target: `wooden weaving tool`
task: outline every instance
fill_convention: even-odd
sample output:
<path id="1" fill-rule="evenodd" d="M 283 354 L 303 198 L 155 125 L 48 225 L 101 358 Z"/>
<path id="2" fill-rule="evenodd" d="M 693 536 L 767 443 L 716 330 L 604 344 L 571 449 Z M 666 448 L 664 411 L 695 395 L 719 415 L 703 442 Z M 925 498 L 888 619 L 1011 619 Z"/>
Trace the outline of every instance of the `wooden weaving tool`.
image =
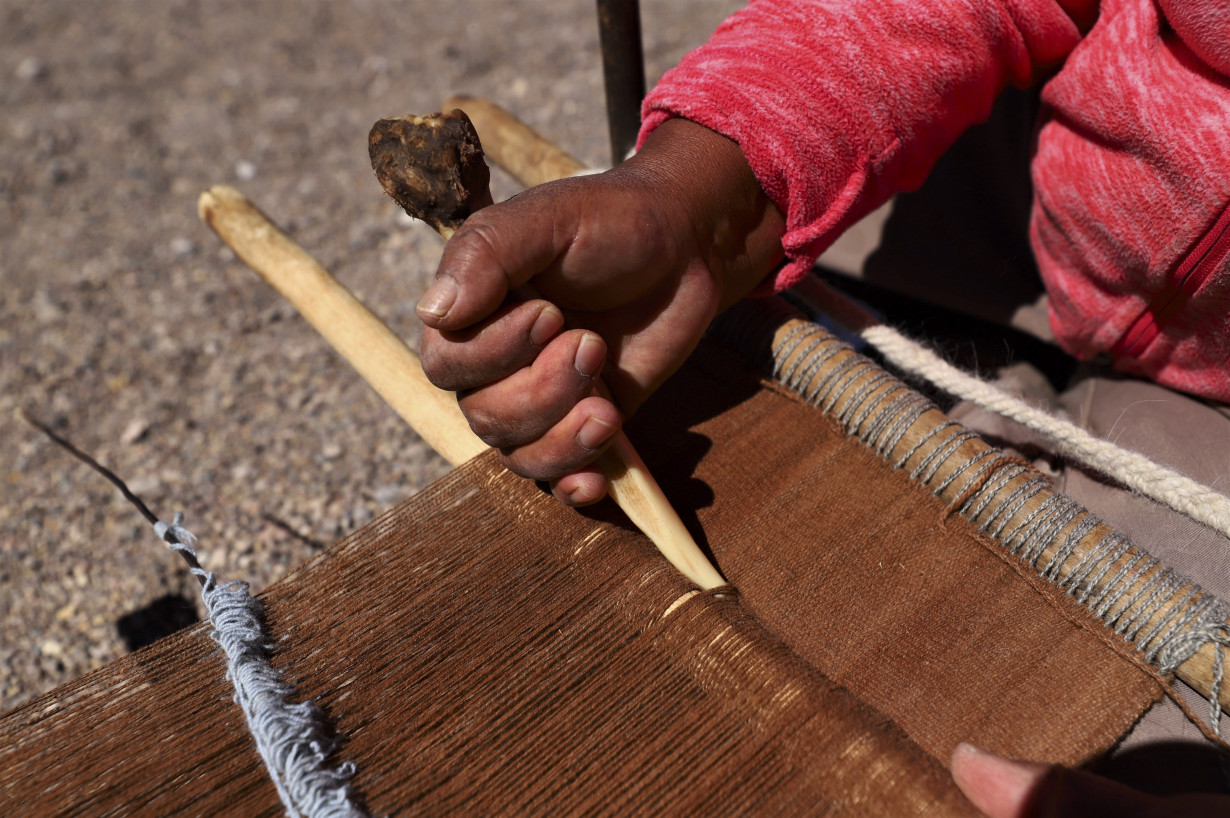
<path id="1" fill-rule="evenodd" d="M 456 465 L 482 450 L 456 406 L 454 397 L 427 382 L 416 355 L 341 285 L 235 190 L 218 186 L 201 195 L 200 215 L 244 261 L 285 296 L 431 446 Z M 469 213 L 491 202 L 481 145 L 467 117 L 459 111 L 445 117 L 409 117 L 379 122 L 372 133 L 373 163 L 379 151 L 384 187 L 409 213 L 433 226 L 447 241 Z M 675 567 L 707 591 L 726 583 L 696 544 L 622 431 L 597 463 L 608 478 L 611 496 Z"/>

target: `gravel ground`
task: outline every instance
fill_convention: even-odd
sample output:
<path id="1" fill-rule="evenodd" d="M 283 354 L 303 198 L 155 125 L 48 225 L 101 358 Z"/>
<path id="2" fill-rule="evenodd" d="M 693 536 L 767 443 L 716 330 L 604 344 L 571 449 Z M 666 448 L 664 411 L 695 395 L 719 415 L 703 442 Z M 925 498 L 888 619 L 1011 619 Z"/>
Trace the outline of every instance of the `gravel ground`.
<path id="1" fill-rule="evenodd" d="M 591 165 L 608 161 L 595 11 L 591 0 L 544 3 L 523 0 L 198 2 L 154 0 L 82 4 L 59 0 L 0 2 L 0 417 L 0 712 L 196 618 L 194 584 L 135 511 L 105 482 L 14 416 L 22 406 L 113 468 L 164 519 L 180 509 L 201 541 L 205 567 L 261 588 L 447 469 L 282 301 L 236 260 L 196 218 L 196 195 L 211 184 L 229 183 L 243 190 L 406 338 L 417 340 L 413 305 L 438 260 L 440 242 L 427 228 L 411 224 L 379 190 L 366 161 L 366 130 L 381 116 L 436 110 L 446 95 L 463 91 L 493 98 Z M 641 4 L 650 81 L 703 39 L 738 2 L 647 0 Z M 515 189 L 499 178 L 496 197 Z"/>

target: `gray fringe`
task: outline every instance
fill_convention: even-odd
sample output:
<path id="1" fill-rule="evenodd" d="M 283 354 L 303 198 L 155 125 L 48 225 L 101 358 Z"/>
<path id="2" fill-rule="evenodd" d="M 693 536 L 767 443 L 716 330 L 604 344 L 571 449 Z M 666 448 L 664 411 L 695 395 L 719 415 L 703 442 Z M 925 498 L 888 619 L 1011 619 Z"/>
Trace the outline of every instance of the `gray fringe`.
<path id="1" fill-rule="evenodd" d="M 352 801 L 348 781 L 357 769 L 351 761 L 332 769 L 325 761 L 335 746 L 326 716 L 314 703 L 291 704 L 286 698 L 294 692 L 268 660 L 270 649 L 262 624 L 260 602 L 250 595 L 248 583 L 239 581 L 219 583 L 215 575 L 202 569 L 195 555 L 196 536 L 182 526 L 183 512 L 177 512 L 171 524 L 160 521 L 154 527 L 159 537 L 189 562 L 191 573 L 202 582 L 202 597 L 214 627 L 211 637 L 222 647 L 227 657 L 227 676 L 235 687 L 235 700 L 241 707 L 260 754 L 290 817 L 317 816 L 332 818 L 357 818 L 366 814 Z"/>

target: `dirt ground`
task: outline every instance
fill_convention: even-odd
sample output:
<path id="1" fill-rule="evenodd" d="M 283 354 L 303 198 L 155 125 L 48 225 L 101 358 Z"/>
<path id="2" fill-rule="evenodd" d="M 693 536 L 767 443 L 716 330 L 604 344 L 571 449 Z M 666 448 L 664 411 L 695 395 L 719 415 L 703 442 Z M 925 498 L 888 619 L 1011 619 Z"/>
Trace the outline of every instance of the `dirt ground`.
<path id="1" fill-rule="evenodd" d="M 290 308 L 236 260 L 196 218 L 196 196 L 211 184 L 229 183 L 243 190 L 406 338 L 416 341 L 415 305 L 442 247 L 430 229 L 410 223 L 382 193 L 367 164 L 366 133 L 378 117 L 436 110 L 445 96 L 461 91 L 493 98 L 591 165 L 608 162 L 595 8 L 592 0 L 534 3 L 523 0 L 393 0 L 216 2 L 132 0 L 82 5 L 64 0 L 3 0 L 0 8 L 0 418 L 0 711 L 17 705 L 195 616 L 195 584 L 135 510 L 107 483 L 16 417 L 19 407 L 46 421 L 117 472 L 164 519 L 181 509 L 201 542 L 205 567 L 261 588 L 447 469 Z M 644 0 L 642 10 L 650 82 L 700 42 L 739 2 Z M 515 190 L 506 179 L 497 179 L 497 198 Z"/>

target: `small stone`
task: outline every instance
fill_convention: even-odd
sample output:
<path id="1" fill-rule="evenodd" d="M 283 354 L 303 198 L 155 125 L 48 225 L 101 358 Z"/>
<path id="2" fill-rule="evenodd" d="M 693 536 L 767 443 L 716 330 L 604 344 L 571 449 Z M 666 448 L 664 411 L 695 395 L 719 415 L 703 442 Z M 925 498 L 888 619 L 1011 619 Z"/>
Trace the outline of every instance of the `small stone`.
<path id="1" fill-rule="evenodd" d="M 48 184 L 52 186 L 60 185 L 73 179 L 77 172 L 77 166 L 70 159 L 63 157 L 53 157 L 45 167 L 45 178 Z"/>
<path id="2" fill-rule="evenodd" d="M 380 55 L 370 55 L 364 58 L 362 65 L 363 69 L 374 74 L 383 74 L 390 72 L 390 64 L 387 57 Z"/>
<path id="3" fill-rule="evenodd" d="M 139 496 L 151 493 L 155 491 L 161 487 L 161 480 L 155 475 L 142 475 L 126 481 L 131 492 Z"/>
<path id="4" fill-rule="evenodd" d="M 30 304 L 35 319 L 40 322 L 51 322 L 59 319 L 64 312 L 64 308 L 55 301 L 47 287 L 39 287 L 35 292 Z"/>
<path id="5" fill-rule="evenodd" d="M 330 441 L 325 443 L 321 450 L 321 456 L 327 460 L 332 460 L 336 459 L 342 455 L 344 450 L 341 444 L 335 441 Z"/>
<path id="6" fill-rule="evenodd" d="M 196 246 L 190 239 L 180 236 L 172 239 L 170 243 L 170 249 L 173 254 L 180 257 L 189 255 L 195 251 Z"/>
<path id="7" fill-rule="evenodd" d="M 138 417 L 131 419 L 120 436 L 120 442 L 125 445 L 130 445 L 136 443 L 145 437 L 150 425 L 146 419 Z"/>
<path id="8" fill-rule="evenodd" d="M 58 658 L 63 656 L 63 648 L 61 644 L 54 640 L 45 640 L 40 646 L 40 653 L 44 656 L 51 658 Z"/>
<path id="9" fill-rule="evenodd" d="M 374 517 L 373 511 L 363 505 L 359 504 L 352 507 L 350 511 L 339 519 L 334 527 L 335 535 L 340 537 L 364 525 Z"/>
<path id="10" fill-rule="evenodd" d="M 411 493 L 407 488 L 401 485 L 379 485 L 372 492 L 373 499 L 378 506 L 382 508 L 386 508 L 390 507 L 403 499 Z"/>
<path id="11" fill-rule="evenodd" d="M 15 74 L 16 78 L 23 81 L 32 81 L 42 78 L 46 73 L 46 69 L 43 63 L 36 57 L 30 56 L 22 60 L 17 67 Z"/>
<path id="12" fill-rule="evenodd" d="M 250 181 L 256 176 L 257 170 L 255 164 L 246 160 L 237 163 L 235 167 L 235 173 L 237 178 L 242 181 Z"/>

